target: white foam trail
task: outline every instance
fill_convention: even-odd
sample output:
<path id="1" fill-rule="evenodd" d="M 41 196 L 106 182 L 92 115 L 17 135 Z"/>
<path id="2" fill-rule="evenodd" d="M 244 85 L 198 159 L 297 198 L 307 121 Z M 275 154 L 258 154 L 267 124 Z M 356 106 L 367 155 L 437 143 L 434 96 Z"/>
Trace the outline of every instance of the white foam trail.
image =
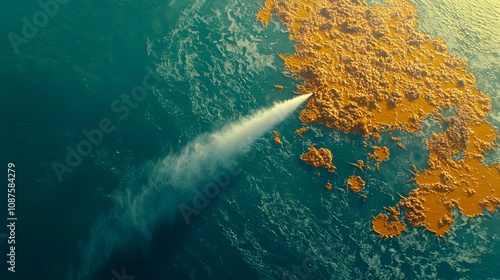
<path id="1" fill-rule="evenodd" d="M 124 191 L 115 194 L 116 203 L 114 208 L 109 213 L 98 218 L 94 223 L 90 231 L 90 240 L 82 247 L 80 268 L 76 275 L 76 279 L 81 279 L 93 273 L 99 266 L 104 264 L 115 250 L 131 244 L 147 247 L 152 235 L 153 226 L 161 218 L 171 218 L 178 214 L 178 205 L 192 198 L 192 193 L 185 190 L 196 190 L 196 183 L 202 180 L 210 179 L 219 170 L 229 164 L 234 156 L 248 151 L 252 143 L 264 133 L 282 121 L 313 94 L 299 96 L 287 101 L 277 103 L 271 108 L 258 111 L 250 116 L 227 126 L 221 130 L 208 135 L 198 137 L 184 148 L 181 153 L 168 156 L 153 168 L 148 181 L 145 185 L 134 187 L 131 183 L 125 187 Z"/>
<path id="2" fill-rule="evenodd" d="M 189 187 L 201 180 L 210 176 L 220 167 L 225 165 L 225 162 L 235 154 L 246 152 L 251 144 L 264 133 L 269 130 L 282 121 L 308 98 L 313 94 L 305 94 L 289 100 L 277 103 L 271 108 L 258 111 L 249 117 L 243 119 L 207 136 L 199 137 L 185 148 L 179 155 L 167 157 L 157 168 L 155 181 L 171 185 L 175 187 Z"/>

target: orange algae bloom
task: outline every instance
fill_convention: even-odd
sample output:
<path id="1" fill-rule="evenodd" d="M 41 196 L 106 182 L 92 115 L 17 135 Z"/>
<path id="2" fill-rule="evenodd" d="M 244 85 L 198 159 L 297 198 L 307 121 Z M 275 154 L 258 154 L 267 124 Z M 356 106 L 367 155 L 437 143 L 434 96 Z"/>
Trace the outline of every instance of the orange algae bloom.
<path id="1" fill-rule="evenodd" d="M 271 7 L 272 4 L 268 3 L 270 1 L 266 1 L 265 6 L 263 7 L 259 5 L 261 8 L 260 13 L 259 11 L 256 15 L 256 19 L 259 21 L 263 24 L 267 26 L 272 16 Z"/>
<path id="2" fill-rule="evenodd" d="M 327 0 L 267 0 L 257 16 L 262 23 L 267 24 L 273 13 L 289 29 L 290 39 L 296 40 L 295 55 L 280 55 L 295 79 L 305 81 L 297 87 L 301 93 L 315 92 L 307 101 L 307 106 L 300 112 L 300 120 L 306 123 L 317 123 L 348 133 L 357 133 L 377 140 L 381 138 L 380 133 L 397 129 L 413 133 L 422 130 L 420 123 L 431 116 L 446 125 L 446 131 L 435 133 L 425 142 L 430 154 L 428 162 L 429 168 L 420 172 L 416 170 L 414 180 L 418 187 L 396 205 L 397 212 L 389 214 L 380 214 L 373 220 L 374 230 L 383 237 L 396 236 L 407 228 L 398 220 L 400 206 L 404 208 L 407 221 L 413 226 L 422 226 L 440 236 L 447 232 L 454 220 L 450 210 L 457 208 L 465 215 L 472 217 L 479 215 L 486 209 L 493 212 L 499 207 L 500 165 L 486 166 L 482 163 L 485 152 L 493 149 L 499 133 L 485 118 L 492 109 L 490 97 L 475 88 L 476 82 L 475 77 L 467 71 L 467 63 L 448 54 L 446 45 L 442 39 L 429 36 L 417 28 L 417 8 L 407 0 L 385 0 L 388 5 L 370 7 L 362 1 L 338 0 L 333 3 Z M 378 160 L 377 165 L 391 156 L 387 147 L 374 147 L 374 153 L 368 157 Z M 442 110 L 454 106 L 457 116 L 447 117 L 442 116 Z M 396 139 L 392 139 L 402 149 L 407 149 Z M 461 159 L 456 160 L 454 155 L 462 154 Z"/>
<path id="3" fill-rule="evenodd" d="M 303 135 L 301 135 L 309 130 L 309 127 L 303 127 L 298 129 L 294 132 L 298 135 L 302 137 L 303 137 Z"/>
<path id="4" fill-rule="evenodd" d="M 372 154 L 368 154 L 368 157 L 371 159 L 375 159 L 379 161 L 380 162 L 387 160 L 390 158 L 390 151 L 387 147 L 383 147 L 373 146 L 374 153 Z"/>
<path id="5" fill-rule="evenodd" d="M 500 205 L 500 200 L 497 193 L 500 189 L 500 164 L 489 167 L 482 164 L 478 159 L 472 158 L 468 158 L 457 162 L 457 167 L 455 168 L 444 165 L 443 169 L 438 168 L 426 170 L 422 173 L 416 173 L 416 181 L 419 186 L 419 188 L 411 192 L 410 195 L 399 203 L 405 210 L 406 216 L 409 222 L 414 226 L 424 226 L 430 231 L 442 236 L 448 231 L 454 219 L 451 210 L 458 207 L 461 213 L 472 218 L 476 216 L 481 215 L 484 209 L 494 212 Z"/>
<path id="6" fill-rule="evenodd" d="M 353 192 L 358 193 L 364 188 L 366 184 L 364 180 L 362 180 L 362 178 L 358 176 L 350 176 L 347 181 L 347 185 Z"/>
<path id="7" fill-rule="evenodd" d="M 280 145 L 282 144 L 280 137 L 280 136 L 279 132 L 275 131 L 273 131 L 274 139 L 275 144 Z"/>
<path id="8" fill-rule="evenodd" d="M 331 151 L 325 148 L 320 148 L 318 151 L 315 147 L 315 145 L 312 145 L 309 149 L 307 153 L 301 154 L 300 159 L 316 168 L 323 167 L 327 169 L 331 173 L 335 172 L 336 168 L 332 163 L 333 157 L 333 155 Z"/>
<path id="9" fill-rule="evenodd" d="M 373 218 L 373 231 L 377 232 L 381 237 L 386 239 L 390 237 L 396 237 L 404 231 L 408 231 L 405 224 L 398 219 L 400 212 L 399 208 L 391 207 L 386 209 L 391 213 L 389 214 L 380 214 Z"/>
<path id="10" fill-rule="evenodd" d="M 380 163 L 389 159 L 390 157 L 390 151 L 387 147 L 383 147 L 373 146 L 374 153 L 372 154 L 369 153 L 368 156 L 370 159 L 374 159 L 378 161 L 377 162 L 375 165 L 376 169 L 379 169 L 380 167 Z"/>

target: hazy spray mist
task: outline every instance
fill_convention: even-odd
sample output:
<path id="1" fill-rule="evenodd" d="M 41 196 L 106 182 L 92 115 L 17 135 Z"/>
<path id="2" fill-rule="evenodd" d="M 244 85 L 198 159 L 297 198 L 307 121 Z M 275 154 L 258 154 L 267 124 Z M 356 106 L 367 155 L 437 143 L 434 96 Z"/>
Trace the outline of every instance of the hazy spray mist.
<path id="1" fill-rule="evenodd" d="M 228 125 L 219 131 L 213 133 L 200 136 L 190 143 L 178 154 L 171 154 L 151 168 L 148 177 L 148 182 L 140 186 L 125 186 L 124 190 L 114 195 L 117 204 L 110 213 L 102 216 L 95 222 L 90 231 L 90 240 L 81 247 L 81 264 L 77 272 L 70 272 L 73 278 L 81 279 L 87 277 L 107 261 L 114 250 L 123 249 L 130 245 L 147 247 L 150 241 L 154 224 L 161 218 L 172 219 L 176 214 L 178 204 L 189 200 L 198 182 L 208 179 L 237 155 L 247 152 L 253 142 L 283 120 L 313 94 L 299 96 L 289 100 L 277 103 L 271 108 L 258 111 L 250 116 Z"/>

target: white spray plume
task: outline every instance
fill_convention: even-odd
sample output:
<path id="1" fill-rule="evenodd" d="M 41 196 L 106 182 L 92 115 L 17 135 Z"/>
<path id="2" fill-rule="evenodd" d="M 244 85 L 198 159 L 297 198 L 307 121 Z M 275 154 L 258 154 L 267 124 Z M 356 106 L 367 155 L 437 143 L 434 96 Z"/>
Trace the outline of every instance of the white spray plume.
<path id="1" fill-rule="evenodd" d="M 176 187 L 189 187 L 201 180 L 208 177 L 214 173 L 230 159 L 236 154 L 245 153 L 253 142 L 276 125 L 281 122 L 307 99 L 313 94 L 307 94 L 298 96 L 292 99 L 277 103 L 272 108 L 260 110 L 250 116 L 227 126 L 221 130 L 206 136 L 199 137 L 194 141 L 187 145 L 179 155 L 167 157 L 164 161 L 157 166 L 155 181 L 170 185 Z"/>
<path id="2" fill-rule="evenodd" d="M 109 213 L 98 218 L 90 229 L 90 240 L 82 247 L 80 269 L 70 278 L 84 279 L 107 261 L 112 253 L 118 249 L 123 249 L 132 243 L 147 248 L 151 238 L 154 225 L 161 218 L 172 217 L 178 213 L 178 205 L 189 199 L 187 190 L 196 191 L 196 183 L 208 179 L 227 164 L 237 155 L 247 152 L 253 142 L 283 120 L 313 94 L 300 95 L 290 100 L 277 103 L 271 108 L 260 110 L 248 117 L 227 126 L 221 130 L 208 135 L 198 137 L 184 148 L 179 154 L 170 154 L 150 171 L 148 183 L 139 187 L 129 183 L 124 190 L 114 195 L 117 204 Z"/>

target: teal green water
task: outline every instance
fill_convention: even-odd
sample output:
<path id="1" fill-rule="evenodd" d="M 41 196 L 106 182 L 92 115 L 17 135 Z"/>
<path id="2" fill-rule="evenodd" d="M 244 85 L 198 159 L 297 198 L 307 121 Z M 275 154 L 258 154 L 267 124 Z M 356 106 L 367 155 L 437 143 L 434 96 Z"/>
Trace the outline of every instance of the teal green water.
<path id="1" fill-rule="evenodd" d="M 428 155 L 421 138 L 399 133 L 409 150 L 399 152 L 386 134 L 383 141 L 392 150 L 391 161 L 382 164 L 383 173 L 372 171 L 362 174 L 368 184 L 365 190 L 369 198 L 364 202 L 344 188 L 346 177 L 360 172 L 346 163 L 364 157 L 362 138 L 314 126 L 308 134 L 318 145 L 333 150 L 338 173 L 320 175 L 297 158 L 313 142 L 296 137 L 293 131 L 302 126 L 295 113 L 275 128 L 282 134 L 283 146 L 275 147 L 270 132 L 255 142 L 250 151 L 234 158 L 242 169 L 215 198 L 186 224 L 178 208 L 180 202 L 192 205 L 192 195 L 161 187 L 135 205 L 126 204 L 150 184 L 155 164 L 169 155 L 180 151 L 198 136 L 215 131 L 277 101 L 292 98 L 295 82 L 282 76 L 283 63 L 276 53 L 293 53 L 293 47 L 283 26 L 275 19 L 264 29 L 255 19 L 258 3 L 234 0 L 216 1 L 117 1 L 103 2 L 83 0 L 59 4 L 59 11 L 40 28 L 35 36 L 18 45 L 16 54 L 7 36 L 11 32 L 22 35 L 23 17 L 31 18 L 41 9 L 36 1 L 4 2 L 0 22 L 2 55 L 0 59 L 0 157 L 4 166 L 9 162 L 16 163 L 17 181 L 16 274 L 7 273 L 5 238 L 0 244 L 2 279 L 117 279 L 123 268 L 137 279 L 401 279 L 499 279 L 499 216 L 488 213 L 471 221 L 455 212 L 456 221 L 446 239 L 439 241 L 431 234 L 416 228 L 398 238 L 384 241 L 371 231 L 371 217 L 399 200 L 397 193 L 405 195 L 416 186 L 404 183 L 412 177 L 405 169 L 411 162 L 424 169 Z M 417 0 L 422 29 L 446 40 L 452 53 L 467 60 L 478 81 L 478 86 L 492 97 L 495 109 L 489 120 L 498 127 L 500 122 L 500 47 L 496 32 L 500 27 L 500 5 L 485 0 L 470 5 L 464 1 L 436 1 Z M 103 118 L 111 120 L 113 127 L 72 172 L 63 174 L 61 182 L 52 168 L 53 161 L 64 163 L 68 147 L 74 150 L 85 137 L 82 131 L 96 129 Z M 121 98 L 143 83 L 148 68 L 157 71 L 162 78 L 142 101 L 127 105 Z M 427 133 L 438 130 L 440 126 L 430 120 L 424 124 Z M 499 149 L 489 155 L 487 161 L 499 162 Z M 331 192 L 325 192 L 324 185 L 328 179 L 335 185 Z M 272 84 L 283 84 L 287 90 L 275 91 Z"/>

